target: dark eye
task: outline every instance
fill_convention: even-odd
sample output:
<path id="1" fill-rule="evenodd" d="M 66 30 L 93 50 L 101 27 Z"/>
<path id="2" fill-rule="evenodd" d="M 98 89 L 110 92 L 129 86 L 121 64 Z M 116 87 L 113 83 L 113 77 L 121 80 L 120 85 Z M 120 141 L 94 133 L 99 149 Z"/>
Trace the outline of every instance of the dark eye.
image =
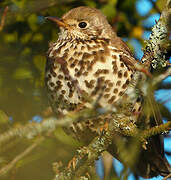
<path id="1" fill-rule="evenodd" d="M 81 22 L 77 25 L 81 28 L 85 28 L 87 25 L 87 23 L 85 22 Z"/>

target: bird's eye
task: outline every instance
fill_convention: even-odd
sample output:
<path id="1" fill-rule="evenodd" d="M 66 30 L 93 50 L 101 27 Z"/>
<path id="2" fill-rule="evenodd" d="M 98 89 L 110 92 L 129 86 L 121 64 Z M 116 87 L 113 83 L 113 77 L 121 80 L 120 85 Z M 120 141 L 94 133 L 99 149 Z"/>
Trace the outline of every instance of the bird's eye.
<path id="1" fill-rule="evenodd" d="M 87 23 L 85 22 L 81 22 L 77 25 L 81 28 L 85 28 L 87 25 Z"/>

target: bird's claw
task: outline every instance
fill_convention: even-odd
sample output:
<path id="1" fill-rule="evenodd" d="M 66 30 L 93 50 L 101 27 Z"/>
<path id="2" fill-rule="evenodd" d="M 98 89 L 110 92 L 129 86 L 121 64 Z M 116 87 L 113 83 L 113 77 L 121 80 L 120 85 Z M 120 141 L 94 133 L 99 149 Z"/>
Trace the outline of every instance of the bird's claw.
<path id="1" fill-rule="evenodd" d="M 69 161 L 68 165 L 68 169 L 72 168 L 73 169 L 77 168 L 76 167 L 76 158 L 74 157 Z"/>

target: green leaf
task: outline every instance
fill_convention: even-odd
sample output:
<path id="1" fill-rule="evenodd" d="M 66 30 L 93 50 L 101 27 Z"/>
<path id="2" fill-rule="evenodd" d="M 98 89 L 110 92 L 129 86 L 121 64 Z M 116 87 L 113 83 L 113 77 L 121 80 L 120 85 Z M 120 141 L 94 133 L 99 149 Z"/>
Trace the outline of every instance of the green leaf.
<path id="1" fill-rule="evenodd" d="M 54 134 L 57 139 L 63 143 L 69 145 L 73 145 L 71 146 L 75 147 L 80 145 L 80 143 L 74 139 L 70 136 L 69 136 L 64 132 L 62 128 L 58 128 L 58 130 L 57 128 Z"/>
<path id="2" fill-rule="evenodd" d="M 16 31 L 13 33 L 9 33 L 4 35 L 4 39 L 6 43 L 12 43 L 17 41 L 18 37 L 18 33 Z"/>
<path id="3" fill-rule="evenodd" d="M 28 22 L 31 29 L 31 30 L 35 32 L 38 28 L 37 23 L 37 15 L 35 14 L 31 14 L 28 18 Z"/>
<path id="4" fill-rule="evenodd" d="M 35 57 L 34 55 L 33 61 L 37 69 L 41 70 L 39 71 L 44 71 L 46 62 L 46 60 L 45 56 L 40 55 L 36 55 Z"/>
<path id="5" fill-rule="evenodd" d="M 112 0 L 107 3 L 109 4 L 104 5 L 101 10 L 109 19 L 114 17 L 116 13 L 116 10 L 115 5 L 116 7 L 117 0 Z"/>
<path id="6" fill-rule="evenodd" d="M 14 78 L 17 79 L 28 79 L 32 78 L 32 73 L 30 69 L 24 68 L 18 68 L 13 75 Z"/>
<path id="7" fill-rule="evenodd" d="M 41 33 L 37 33 L 33 36 L 32 41 L 34 42 L 38 42 L 43 40 L 43 35 Z"/>
<path id="8" fill-rule="evenodd" d="M 28 42 L 29 42 L 30 38 L 31 40 L 32 33 L 31 32 L 27 32 L 29 33 L 25 33 L 21 38 L 20 41 L 24 44 Z"/>
<path id="9" fill-rule="evenodd" d="M 1 110 L 0 111 L 0 124 L 5 124 L 9 123 L 9 119 L 7 115 Z"/>

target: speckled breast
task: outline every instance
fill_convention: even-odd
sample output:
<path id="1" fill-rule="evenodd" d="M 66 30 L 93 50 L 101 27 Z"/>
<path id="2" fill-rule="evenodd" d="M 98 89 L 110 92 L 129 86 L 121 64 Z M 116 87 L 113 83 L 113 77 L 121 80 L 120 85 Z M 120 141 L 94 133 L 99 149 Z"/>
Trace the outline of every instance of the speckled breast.
<path id="1" fill-rule="evenodd" d="M 120 50 L 112 46 L 111 42 L 107 39 L 88 40 L 86 41 L 78 40 L 73 40 L 64 41 L 60 40 L 56 43 L 52 44 L 49 49 L 47 57 L 46 76 L 46 80 L 45 80 L 48 91 L 49 98 L 54 111 L 58 113 L 66 114 L 68 111 L 71 111 L 81 107 L 90 107 L 93 101 L 98 101 L 99 106 L 111 109 L 116 101 L 123 95 L 133 75 L 133 71 L 124 63 L 123 58 L 129 58 L 130 55 L 126 52 Z M 89 98 L 90 102 L 86 100 L 85 96 Z"/>

